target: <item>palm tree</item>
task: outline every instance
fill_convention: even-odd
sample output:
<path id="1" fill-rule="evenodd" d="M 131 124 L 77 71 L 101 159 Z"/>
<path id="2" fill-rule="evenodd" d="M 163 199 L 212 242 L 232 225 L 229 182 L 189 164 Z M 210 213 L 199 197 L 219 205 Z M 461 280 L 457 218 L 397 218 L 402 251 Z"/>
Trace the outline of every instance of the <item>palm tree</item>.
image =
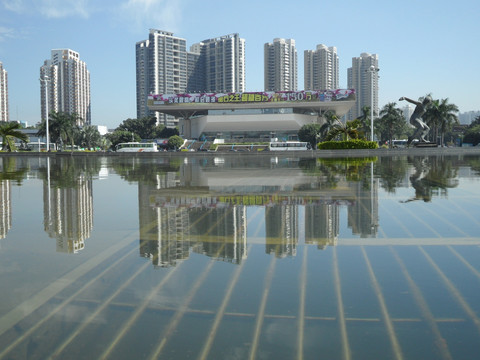
<path id="1" fill-rule="evenodd" d="M 392 102 L 385 105 L 380 112 L 380 119 L 378 119 L 379 126 L 381 127 L 383 126 L 386 132 L 388 139 L 389 143 L 389 147 L 392 147 L 393 140 L 393 136 L 402 130 L 405 123 L 405 120 L 402 111 L 396 107 L 396 103 Z"/>
<path id="2" fill-rule="evenodd" d="M 334 111 L 329 110 L 325 112 L 323 116 L 325 120 L 325 123 L 321 125 L 318 135 L 320 139 L 325 139 L 328 133 L 337 122 L 339 121 L 337 116 Z"/>
<path id="3" fill-rule="evenodd" d="M 19 123 L 15 122 L 8 122 L 0 125 L 0 135 L 2 138 L 2 149 L 10 152 L 16 150 L 15 139 L 17 139 L 24 142 L 28 142 L 29 138 L 28 136 L 20 131 L 19 130 L 21 127 Z"/>
<path id="4" fill-rule="evenodd" d="M 361 120 L 357 119 L 351 121 L 347 121 L 344 125 L 337 117 L 336 122 L 331 128 L 326 136 L 326 141 L 332 140 L 341 136 L 342 140 L 357 139 L 364 137 L 359 128 L 361 125 Z"/>
<path id="5" fill-rule="evenodd" d="M 87 125 L 89 126 L 85 126 L 78 132 L 79 142 L 82 146 L 87 148 L 89 149 L 100 145 L 101 136 L 98 130 L 95 126 Z"/>
<path id="6" fill-rule="evenodd" d="M 457 114 L 459 110 L 455 104 L 448 104 L 448 98 L 440 100 L 434 101 L 435 113 L 437 117 L 437 125 L 440 132 L 441 139 L 440 140 L 440 145 L 443 146 L 445 133 L 451 129 L 454 124 L 458 124 L 458 119 Z"/>
<path id="7" fill-rule="evenodd" d="M 371 107 L 369 106 L 363 106 L 362 109 L 362 114 L 358 119 L 361 123 L 361 129 L 364 134 L 370 133 L 371 123 L 370 117 L 371 111 Z M 369 140 L 373 141 L 373 138 Z"/>
<path id="8" fill-rule="evenodd" d="M 77 124 L 78 124 L 81 118 L 75 113 L 70 114 L 62 112 L 51 112 L 49 116 L 49 134 L 52 141 L 59 145 L 70 143 L 73 151 L 74 137 L 79 128 Z M 38 136 L 46 136 L 46 125 L 45 120 L 43 120 L 37 133 Z"/>

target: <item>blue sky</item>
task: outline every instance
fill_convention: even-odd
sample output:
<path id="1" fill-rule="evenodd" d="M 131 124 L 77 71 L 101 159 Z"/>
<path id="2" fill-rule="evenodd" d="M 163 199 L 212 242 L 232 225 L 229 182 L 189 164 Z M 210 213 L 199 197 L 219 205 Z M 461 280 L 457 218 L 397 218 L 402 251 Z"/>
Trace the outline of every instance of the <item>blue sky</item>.
<path id="1" fill-rule="evenodd" d="M 353 57 L 357 57 L 363 52 L 379 55 L 380 81 L 380 107 L 392 101 L 403 107 L 404 102 L 397 102 L 400 96 L 415 98 L 431 93 L 434 99 L 447 98 L 463 112 L 480 109 L 479 91 L 480 77 L 478 67 L 480 48 L 478 40 L 480 27 L 480 2 L 476 0 L 375 1 L 371 0 L 316 1 L 252 0 L 233 1 L 155 0 L 0 0 L 0 60 L 8 73 L 10 118 L 34 124 L 40 120 L 40 94 L 39 69 L 54 48 L 69 48 L 78 52 L 90 71 L 92 100 L 92 124 L 116 128 L 124 119 L 136 117 L 135 91 L 135 43 L 148 38 L 149 28 L 169 31 L 187 40 L 187 47 L 199 41 L 237 32 L 246 40 L 246 91 L 263 91 L 263 45 L 277 37 L 295 39 L 299 58 L 298 77 L 299 89 L 303 89 L 303 51 L 316 48 L 317 43 L 337 47 L 340 63 L 340 87 L 346 87 L 346 74 Z"/>

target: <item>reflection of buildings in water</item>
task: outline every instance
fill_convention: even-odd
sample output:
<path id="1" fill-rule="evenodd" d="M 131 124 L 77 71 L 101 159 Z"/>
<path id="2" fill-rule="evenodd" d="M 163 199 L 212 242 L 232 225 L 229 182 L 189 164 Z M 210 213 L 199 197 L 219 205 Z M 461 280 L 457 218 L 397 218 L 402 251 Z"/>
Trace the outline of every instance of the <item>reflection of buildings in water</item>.
<path id="1" fill-rule="evenodd" d="M 154 266 L 163 267 L 174 266 L 181 260 L 188 258 L 191 244 L 189 238 L 189 218 L 186 209 L 169 206 L 161 208 L 157 207 L 152 207 L 150 203 L 150 193 L 152 189 L 151 185 L 139 183 L 138 187 L 139 191 L 139 228 L 140 232 L 139 245 L 140 256 L 150 258 Z M 165 177 L 157 177 L 158 182 L 157 186 L 166 180 Z"/>
<path id="2" fill-rule="evenodd" d="M 297 169 L 265 169 L 248 164 L 227 170 L 211 168 L 204 169 L 198 164 L 183 163 L 179 171 L 153 175 L 151 183 L 139 183 L 140 227 L 140 255 L 152 259 L 154 266 L 171 266 L 188 257 L 190 251 L 206 255 L 219 260 L 240 263 L 247 255 L 247 207 L 252 206 L 265 207 L 265 251 L 280 257 L 295 256 L 301 233 L 305 235 L 305 243 L 317 245 L 319 249 L 336 244 L 339 234 L 341 206 L 347 206 L 349 218 L 348 223 L 354 233 L 366 237 L 376 235 L 378 224 L 378 180 L 368 183 L 340 180 L 334 188 L 325 185 L 318 176 L 311 176 Z M 304 214 L 304 225 L 299 217 Z"/>
<path id="3" fill-rule="evenodd" d="M 11 204 L 11 180 L 4 180 L 0 182 L 0 239 L 5 238 L 8 232 L 11 228 L 12 223 Z"/>
<path id="4" fill-rule="evenodd" d="M 363 182 L 354 182 L 349 185 L 355 190 L 356 196 L 356 200 L 354 204 L 348 207 L 348 226 L 352 229 L 352 233 L 361 236 L 361 238 L 376 237 L 378 228 L 378 179 L 377 179 L 366 189 Z"/>
<path id="5" fill-rule="evenodd" d="M 233 205 L 235 206 L 222 208 L 194 208 L 189 210 L 191 226 L 190 231 L 191 237 L 197 244 L 192 251 L 203 254 L 218 260 L 239 264 L 241 260 L 246 258 L 247 229 L 246 220 L 247 222 L 246 206 L 238 205 Z"/>
<path id="6" fill-rule="evenodd" d="M 76 253 L 84 248 L 84 240 L 90 237 L 93 226 L 93 207 L 92 180 L 86 180 L 82 175 L 77 181 L 77 187 L 61 188 L 49 188 L 48 183 L 44 181 L 44 224 L 45 230 L 51 238 L 56 238 L 57 241 L 56 252 Z"/>
<path id="7" fill-rule="evenodd" d="M 323 249 L 328 245 L 333 246 L 337 243 L 339 231 L 339 209 L 340 205 L 335 203 L 330 204 L 310 204 L 305 206 L 305 244 L 316 244 L 319 249 Z"/>
<path id="8" fill-rule="evenodd" d="M 280 204 L 278 205 L 269 206 L 265 208 L 265 219 L 266 241 L 266 254 L 274 254 L 278 257 L 295 256 L 298 239 L 298 205 L 286 205 Z"/>
<path id="9" fill-rule="evenodd" d="M 139 212 L 140 234 L 140 256 L 151 258 L 153 265 L 161 267 L 174 266 L 180 261 L 189 257 L 190 247 L 195 252 L 207 255 L 218 260 L 239 263 L 246 257 L 246 206 L 238 206 L 221 208 L 207 207 L 191 207 L 192 204 L 186 201 L 182 201 L 171 203 L 164 202 L 158 206 L 150 200 L 151 192 L 159 188 L 166 180 L 167 174 L 158 178 L 157 186 L 139 183 Z"/>

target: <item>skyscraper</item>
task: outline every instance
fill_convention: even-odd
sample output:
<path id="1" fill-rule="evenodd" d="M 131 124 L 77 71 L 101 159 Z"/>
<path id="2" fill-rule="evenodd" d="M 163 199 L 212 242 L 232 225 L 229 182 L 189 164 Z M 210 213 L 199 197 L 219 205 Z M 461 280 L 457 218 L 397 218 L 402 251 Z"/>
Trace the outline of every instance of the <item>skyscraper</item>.
<path id="1" fill-rule="evenodd" d="M 204 77 L 205 83 L 203 89 L 196 89 L 192 88 L 191 91 L 224 92 L 241 92 L 245 91 L 245 40 L 239 37 L 239 34 L 236 33 L 206 40 L 191 46 L 200 50 L 200 55 L 198 59 L 202 65 L 198 67 L 198 71 L 204 72 Z M 188 66 L 195 66 L 193 63 Z"/>
<path id="2" fill-rule="evenodd" d="M 51 59 L 45 60 L 44 65 L 40 68 L 41 90 L 41 113 L 42 119 L 46 119 L 46 102 L 48 99 L 48 112 L 63 112 L 69 114 L 77 113 L 80 118 L 77 125 L 83 126 L 91 124 L 91 104 L 90 81 L 90 74 L 84 61 L 81 61 L 79 53 L 69 49 L 55 49 L 51 51 Z M 45 89 L 48 88 L 48 97 Z"/>
<path id="3" fill-rule="evenodd" d="M 264 48 L 264 85 L 265 91 L 293 91 L 297 90 L 297 51 L 295 45 L 295 40 L 289 39 L 275 38 L 273 43 L 265 43 Z"/>
<path id="4" fill-rule="evenodd" d="M 372 107 L 372 100 L 374 116 L 378 116 L 378 101 L 379 97 L 378 76 L 378 55 L 376 54 L 363 53 L 358 57 L 352 58 L 352 67 L 347 70 L 348 72 L 347 87 L 355 89 L 356 93 L 356 102 L 347 115 L 348 120 L 352 120 L 362 116 L 362 108 L 365 106 Z M 370 71 L 372 65 L 374 70 Z"/>
<path id="5" fill-rule="evenodd" d="M 148 40 L 144 40 L 136 43 L 136 77 L 137 111 L 137 118 L 152 116 L 156 117 L 157 123 L 172 127 L 176 125 L 175 119 L 171 116 L 157 113 L 151 113 L 147 106 L 147 98 L 149 94 L 169 94 L 185 92 L 187 87 L 187 61 L 186 40 L 175 36 L 170 32 L 154 29 L 150 29 Z"/>
<path id="6" fill-rule="evenodd" d="M 3 65 L 1 61 L 0 63 L 0 122 L 5 122 L 9 121 L 8 97 L 8 79 L 7 72 L 3 67 Z"/>
<path id="7" fill-rule="evenodd" d="M 305 90 L 318 90 L 339 89 L 339 60 L 336 47 L 328 47 L 322 44 L 318 44 L 315 50 L 304 50 L 304 86 Z"/>

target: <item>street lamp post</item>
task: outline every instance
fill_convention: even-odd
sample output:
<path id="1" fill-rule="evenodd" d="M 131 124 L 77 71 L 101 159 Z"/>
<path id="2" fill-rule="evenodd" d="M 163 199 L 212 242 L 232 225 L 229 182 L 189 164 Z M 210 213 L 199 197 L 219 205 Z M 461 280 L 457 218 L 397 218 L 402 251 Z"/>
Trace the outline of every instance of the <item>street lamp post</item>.
<path id="1" fill-rule="evenodd" d="M 49 121 L 48 102 L 48 84 L 50 80 L 48 76 L 44 75 L 39 81 L 45 85 L 45 102 L 46 122 L 46 151 L 48 152 L 50 151 L 49 136 Z"/>
<path id="2" fill-rule="evenodd" d="M 370 140 L 373 141 L 374 125 L 373 126 L 374 114 L 374 74 L 376 74 L 380 69 L 375 67 L 374 65 L 371 65 L 367 71 L 365 72 L 369 72 L 371 77 L 371 131 Z"/>

